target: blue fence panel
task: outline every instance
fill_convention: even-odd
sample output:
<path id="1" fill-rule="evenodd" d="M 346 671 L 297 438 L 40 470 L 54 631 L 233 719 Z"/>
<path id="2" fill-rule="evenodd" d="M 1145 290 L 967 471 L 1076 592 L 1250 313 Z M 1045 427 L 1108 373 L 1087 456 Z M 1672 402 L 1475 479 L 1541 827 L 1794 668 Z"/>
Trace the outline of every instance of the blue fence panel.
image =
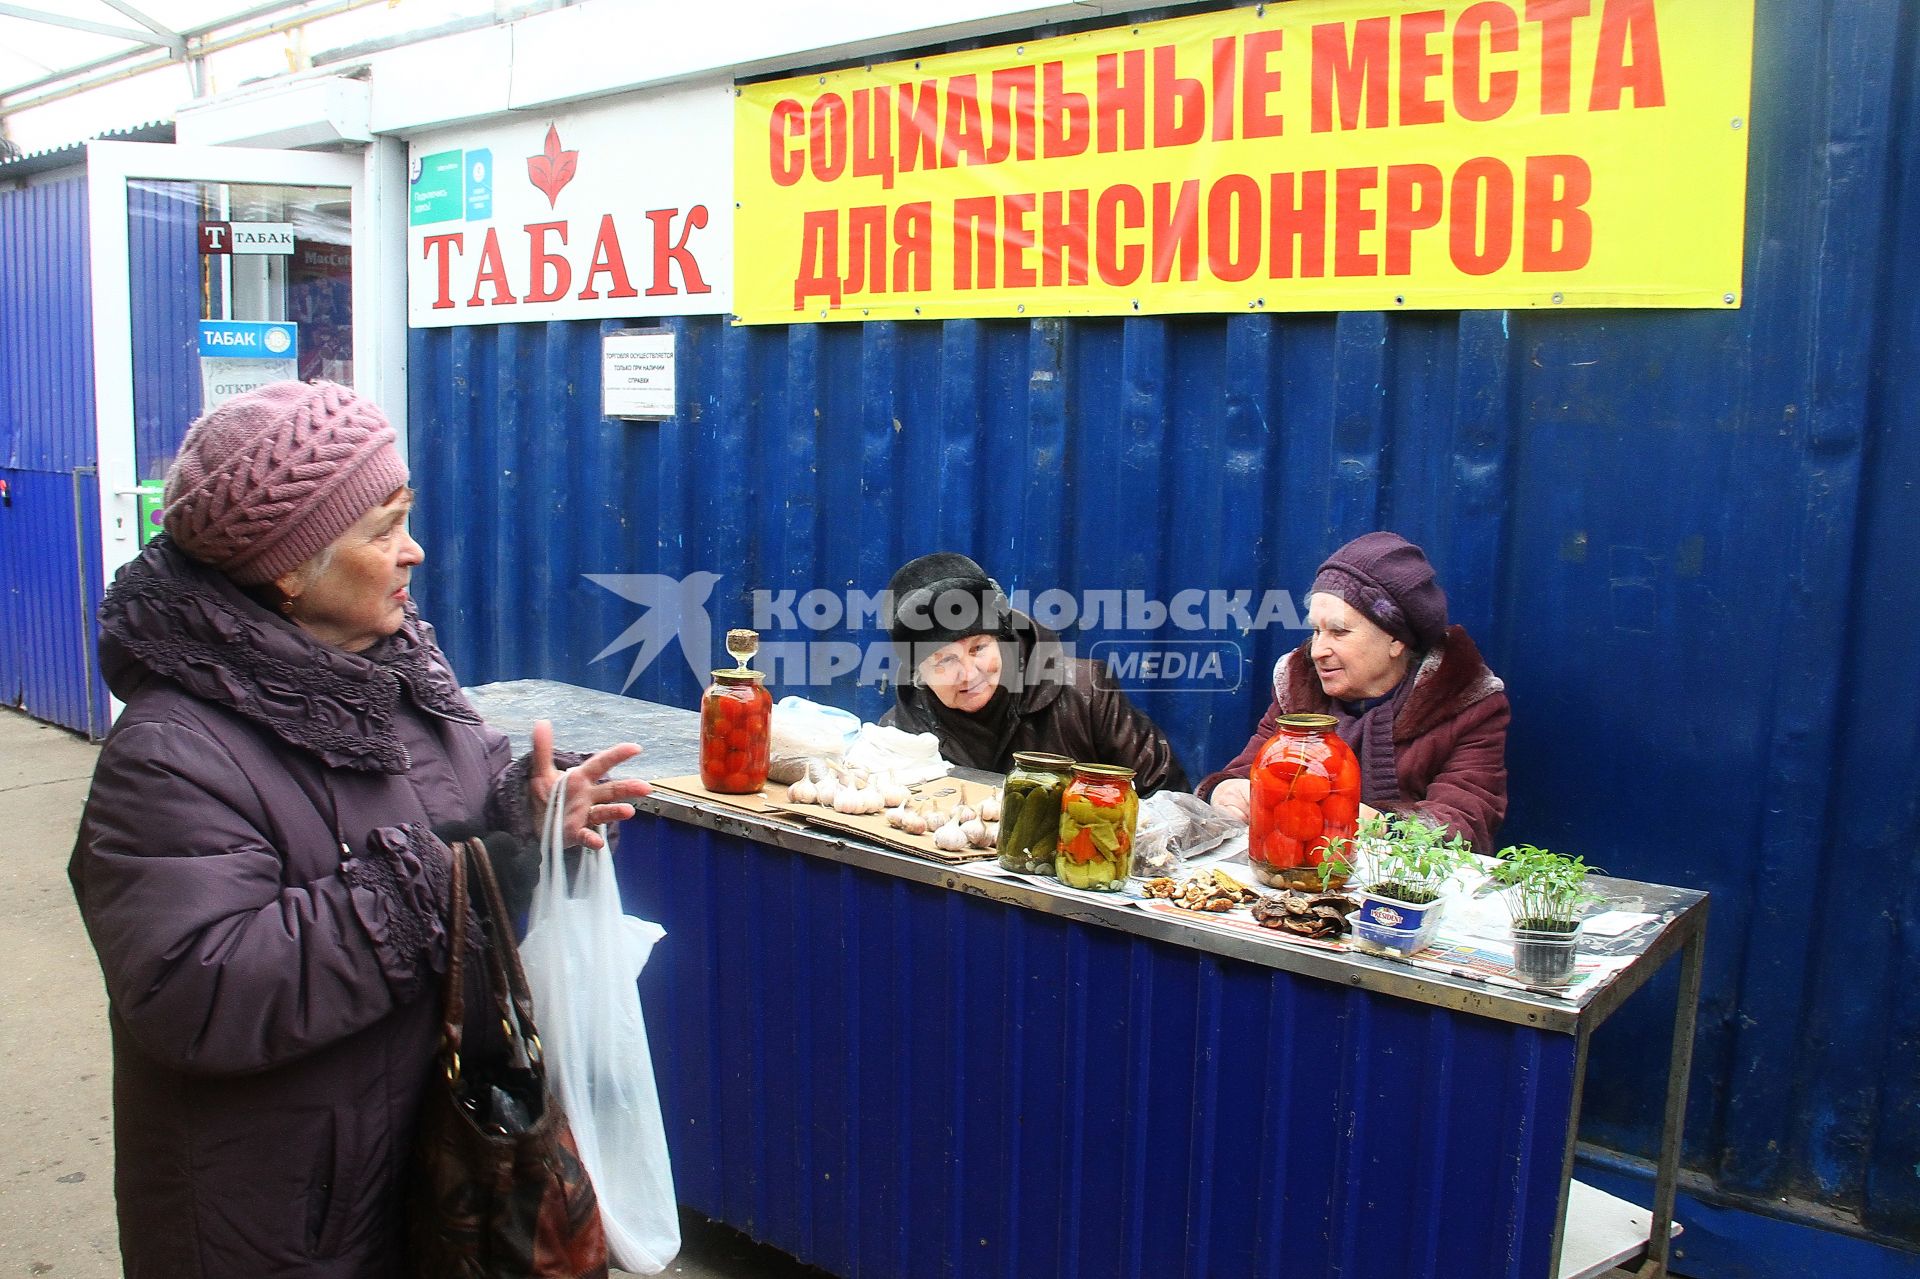
<path id="1" fill-rule="evenodd" d="M 95 455 L 92 342 L 87 227 L 87 182 L 82 175 L 53 173 L 17 190 L 0 192 L 0 466 L 62 473 L 91 463 Z"/>
<path id="2" fill-rule="evenodd" d="M 99 543 L 92 513 L 98 504 L 92 473 L 67 474 L 0 469 L 7 486 L 7 501 L 0 505 L 0 581 L 5 587 L 7 641 L 0 662 L 0 697 L 37 717 L 97 737 L 106 725 L 103 687 L 94 674 Z"/>
<path id="3" fill-rule="evenodd" d="M 625 904 L 668 930 L 641 978 L 679 1199 L 840 1275 L 1107 1276 L 1319 1275 L 1536 1279 L 1547 1274 L 1574 1063 L 1573 1038 L 1449 1012 L 1185 950 L 650 817 L 629 823 L 625 838 L 646 855 L 619 861 Z"/>
<path id="4" fill-rule="evenodd" d="M 0 645 L 0 700 L 81 732 L 105 731 L 105 687 L 95 678 L 92 639 L 99 578 L 97 490 L 92 468 L 96 449 L 86 177 L 74 171 L 31 178 L 26 186 L 0 193 L 0 477 L 8 486 L 0 511 L 0 582 L 7 610 Z"/>

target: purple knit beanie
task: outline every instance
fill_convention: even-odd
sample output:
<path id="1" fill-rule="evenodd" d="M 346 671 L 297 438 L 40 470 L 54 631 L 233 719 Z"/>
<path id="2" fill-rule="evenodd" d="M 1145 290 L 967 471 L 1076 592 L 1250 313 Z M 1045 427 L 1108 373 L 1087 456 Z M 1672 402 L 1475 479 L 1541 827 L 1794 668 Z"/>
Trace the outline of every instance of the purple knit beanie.
<path id="1" fill-rule="evenodd" d="M 408 481 L 408 470 L 396 447 L 396 433 L 376 405 L 335 383 L 290 381 L 271 384 L 231 399 L 200 418 L 189 430 L 164 484 L 164 528 L 184 551 L 246 587 L 270 582 L 308 561 Z"/>
<path id="2" fill-rule="evenodd" d="M 1362 536 L 1341 547 L 1321 565 L 1309 593 L 1332 593 L 1362 613 L 1389 635 L 1420 650 L 1431 649 L 1442 639 L 1448 626 L 1446 598 L 1422 549 L 1396 534 L 1379 530 Z"/>

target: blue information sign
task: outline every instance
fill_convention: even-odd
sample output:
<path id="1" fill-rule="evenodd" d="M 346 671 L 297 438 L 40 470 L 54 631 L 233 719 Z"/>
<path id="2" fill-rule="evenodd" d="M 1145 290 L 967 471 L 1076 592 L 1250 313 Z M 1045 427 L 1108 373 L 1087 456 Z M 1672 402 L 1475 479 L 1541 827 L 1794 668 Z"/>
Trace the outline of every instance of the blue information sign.
<path id="1" fill-rule="evenodd" d="M 201 321 L 199 328 L 199 353 L 202 358 L 281 360 L 297 360 L 297 324 L 285 322 Z"/>

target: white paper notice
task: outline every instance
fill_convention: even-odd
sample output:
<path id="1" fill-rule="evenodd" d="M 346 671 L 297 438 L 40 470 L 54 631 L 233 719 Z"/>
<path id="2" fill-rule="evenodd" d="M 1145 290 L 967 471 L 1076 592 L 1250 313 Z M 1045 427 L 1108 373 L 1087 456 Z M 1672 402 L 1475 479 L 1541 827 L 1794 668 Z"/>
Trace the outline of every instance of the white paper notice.
<path id="1" fill-rule="evenodd" d="M 670 332 L 606 334 L 603 339 L 603 414 L 608 417 L 643 418 L 668 418 L 674 416 L 676 387 L 675 336 Z"/>

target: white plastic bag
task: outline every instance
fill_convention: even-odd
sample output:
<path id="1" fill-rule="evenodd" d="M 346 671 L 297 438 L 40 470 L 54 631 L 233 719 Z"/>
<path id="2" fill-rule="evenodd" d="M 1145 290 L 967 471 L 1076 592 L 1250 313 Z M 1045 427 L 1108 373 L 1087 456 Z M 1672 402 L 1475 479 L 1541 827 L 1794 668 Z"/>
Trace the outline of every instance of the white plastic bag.
<path id="1" fill-rule="evenodd" d="M 910 786 L 948 775 L 952 766 L 940 755 L 937 737 L 931 733 L 909 733 L 891 726 L 865 723 L 845 753 L 846 762 L 875 774 L 886 776 L 902 785 Z"/>
<path id="2" fill-rule="evenodd" d="M 562 851 L 565 775 L 549 800 L 541 844 L 541 872 L 520 954 L 533 996 L 549 1086 L 567 1113 L 583 1162 L 594 1185 L 613 1262 L 618 1268 L 645 1274 L 662 1272 L 681 1247 L 678 1216 L 652 1061 L 635 983 L 663 929 L 623 913 L 609 849 L 581 849 L 571 877 Z"/>
<path id="3" fill-rule="evenodd" d="M 790 694 L 772 707 L 770 727 L 770 779 L 782 782 L 796 781 L 804 774 L 806 761 L 810 759 L 840 759 L 861 727 L 861 721 L 853 713 Z"/>

